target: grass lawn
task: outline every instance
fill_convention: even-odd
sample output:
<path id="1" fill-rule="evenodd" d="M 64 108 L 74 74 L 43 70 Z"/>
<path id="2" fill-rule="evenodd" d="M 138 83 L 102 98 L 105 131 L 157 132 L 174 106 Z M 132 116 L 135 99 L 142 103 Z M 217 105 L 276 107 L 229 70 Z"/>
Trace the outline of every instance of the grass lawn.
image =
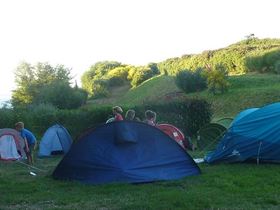
<path id="1" fill-rule="evenodd" d="M 61 181 L 53 180 L 51 176 L 52 171 L 60 160 L 61 158 L 49 159 L 37 159 L 35 166 L 45 170 L 47 172 L 32 171 L 37 173 L 37 176 L 31 176 L 27 167 L 18 163 L 12 162 L 9 163 L 5 162 L 0 162 L 0 209 L 280 209 L 280 196 L 279 192 L 280 180 L 280 169 L 279 165 L 273 164 L 268 164 L 256 165 L 255 163 L 249 164 L 223 164 L 217 165 L 199 164 L 202 174 L 198 176 L 187 177 L 180 180 L 158 182 L 147 184 L 118 184 L 96 185 L 86 185 L 75 182 Z"/>

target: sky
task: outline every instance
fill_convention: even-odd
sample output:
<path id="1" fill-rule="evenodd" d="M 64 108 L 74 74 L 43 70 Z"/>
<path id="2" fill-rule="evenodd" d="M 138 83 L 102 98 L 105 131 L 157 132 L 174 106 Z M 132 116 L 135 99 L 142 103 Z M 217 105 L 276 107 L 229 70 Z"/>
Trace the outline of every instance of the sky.
<path id="1" fill-rule="evenodd" d="M 53 65 L 61 64 L 71 69 L 72 74 L 80 86 L 80 77 L 93 64 L 100 61 L 117 61 L 125 64 L 140 65 L 145 65 L 151 62 L 159 62 L 171 57 L 179 57 L 185 54 L 200 53 L 205 50 L 212 50 L 225 47 L 242 40 L 248 35 L 253 33 L 257 38 L 280 38 L 279 17 L 280 0 L 274 0 L 0 0 L 0 101 L 10 99 L 12 90 L 16 88 L 14 81 L 16 67 L 23 61 L 34 65 L 38 62 L 47 62 Z"/>

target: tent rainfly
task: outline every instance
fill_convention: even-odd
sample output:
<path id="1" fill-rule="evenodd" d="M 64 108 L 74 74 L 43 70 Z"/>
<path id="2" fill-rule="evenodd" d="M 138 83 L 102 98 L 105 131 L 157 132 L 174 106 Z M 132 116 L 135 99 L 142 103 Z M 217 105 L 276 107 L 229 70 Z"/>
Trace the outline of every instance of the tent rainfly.
<path id="1" fill-rule="evenodd" d="M 155 127 L 142 122 L 128 121 L 119 121 L 105 124 L 84 133 L 72 147 L 53 172 L 54 179 L 69 180 L 75 180 L 89 184 L 97 184 L 117 182 L 136 183 L 150 182 L 154 181 L 179 179 L 187 176 L 200 174 L 200 169 L 191 157 L 180 145 L 164 132 Z"/>
<path id="2" fill-rule="evenodd" d="M 257 163 L 262 162 L 280 162 L 280 103 L 278 102 L 259 108 L 252 108 L 243 111 L 236 116 L 231 125 L 219 143 L 214 151 L 210 153 L 205 157 L 205 161 L 209 163 L 226 162 L 233 162 L 256 161 Z"/>
<path id="3" fill-rule="evenodd" d="M 17 130 L 9 128 L 3 128 L 5 129 L 0 129 L 0 160 L 16 160 L 21 158 L 25 156 L 24 149 L 24 141 L 20 134 Z"/>
<path id="4" fill-rule="evenodd" d="M 42 138 L 39 145 L 39 149 L 38 156 L 41 157 L 46 157 L 57 154 L 66 154 L 69 150 L 71 146 L 72 142 L 72 139 L 67 130 L 62 125 L 56 124 L 47 129 Z"/>

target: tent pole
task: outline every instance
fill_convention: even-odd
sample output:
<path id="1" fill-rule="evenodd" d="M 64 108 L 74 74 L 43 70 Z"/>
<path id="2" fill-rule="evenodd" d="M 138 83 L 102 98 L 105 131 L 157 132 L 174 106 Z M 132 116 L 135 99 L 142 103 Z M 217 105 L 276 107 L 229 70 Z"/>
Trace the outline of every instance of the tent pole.
<path id="1" fill-rule="evenodd" d="M 14 161 L 16 162 L 26 166 L 30 168 L 44 172 L 46 172 L 46 170 L 40 169 L 36 167 L 25 163 L 21 161 L 17 160 L 18 161 Z"/>
<path id="2" fill-rule="evenodd" d="M 260 151 L 262 143 L 260 140 L 258 151 L 257 160 L 257 165 L 259 165 L 259 159 Z"/>

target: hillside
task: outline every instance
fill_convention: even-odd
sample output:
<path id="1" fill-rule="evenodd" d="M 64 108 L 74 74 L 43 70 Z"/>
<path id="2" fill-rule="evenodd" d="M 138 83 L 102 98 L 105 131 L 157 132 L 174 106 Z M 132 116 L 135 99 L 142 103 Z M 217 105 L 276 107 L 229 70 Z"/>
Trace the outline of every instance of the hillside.
<path id="1" fill-rule="evenodd" d="M 198 68 L 203 68 L 207 65 L 214 66 L 218 64 L 221 64 L 225 66 L 230 74 L 242 74 L 250 72 L 278 72 L 279 68 L 280 52 L 280 39 L 261 39 L 254 38 L 245 40 L 235 43 L 224 48 L 213 50 L 206 50 L 199 54 L 187 54 L 180 57 L 170 58 L 157 64 L 160 71 L 169 74 L 167 75 L 172 75 L 176 74 L 180 70 L 185 69 L 190 70 L 194 70 Z"/>
<path id="2" fill-rule="evenodd" d="M 213 95 L 207 91 L 203 91 L 198 93 L 187 94 L 181 93 L 179 89 L 175 86 L 174 78 L 170 76 L 161 75 L 148 80 L 141 85 L 128 91 L 125 88 L 123 93 L 118 92 L 118 97 L 113 97 L 103 102 L 107 105 L 110 104 L 131 105 L 135 105 L 143 103 L 147 101 L 172 100 L 176 100 L 177 97 L 202 98 L 211 103 L 214 114 L 214 118 L 227 117 L 234 117 L 237 113 L 246 108 L 253 107 L 259 107 L 276 101 L 280 101 L 280 75 L 270 74 L 247 74 L 243 75 L 229 76 L 230 87 L 227 93 L 220 95 Z M 100 100 L 97 103 L 102 104 Z M 96 102 L 92 101 L 93 105 Z"/>
<path id="3" fill-rule="evenodd" d="M 214 113 L 214 117 L 234 117 L 236 114 L 244 109 L 251 107 L 260 107 L 273 102 L 280 101 L 280 94 L 279 90 L 280 86 L 280 75 L 268 74 L 245 74 L 247 75 L 231 76 L 229 77 L 230 87 L 228 92 L 222 95 L 212 95 L 205 91 L 197 94 L 192 94 L 188 96 L 190 96 L 203 98 L 210 102 L 212 106 Z"/>
<path id="4" fill-rule="evenodd" d="M 118 87 L 128 84 L 133 88 L 138 87 L 146 81 L 159 75 L 165 75 L 174 76 L 181 70 L 194 71 L 197 69 L 213 69 L 218 65 L 223 66 L 230 75 L 238 75 L 257 72 L 260 73 L 280 73 L 280 39 L 259 39 L 254 37 L 233 44 L 221 49 L 211 50 L 206 50 L 199 54 L 187 54 L 180 57 L 170 58 L 158 63 L 148 63 L 147 65 L 139 66 L 135 66 L 114 61 L 106 61 L 98 62 L 91 66 L 90 69 L 83 74 L 82 79 L 83 88 L 88 92 L 91 99 L 107 96 L 114 97 L 114 93 Z M 106 100 L 110 103 L 112 101 Z"/>
<path id="5" fill-rule="evenodd" d="M 223 117 L 233 117 L 240 111 L 249 107 L 257 107 L 280 100 L 280 96 L 279 90 L 280 84 L 279 74 L 280 72 L 280 39 L 259 39 L 254 37 L 233 44 L 220 49 L 209 51 L 205 51 L 200 54 L 190 55 L 184 55 L 180 57 L 171 58 L 156 64 L 154 63 L 148 65 L 143 69 L 115 62 L 101 62 L 92 67 L 92 72 L 98 76 L 103 74 L 102 78 L 112 82 L 113 77 L 117 81 L 123 81 L 124 86 L 115 86 L 108 89 L 109 95 L 107 98 L 97 99 L 89 101 L 88 104 L 125 105 L 130 106 L 144 103 L 150 101 L 157 101 L 174 100 L 178 97 L 192 97 L 205 99 L 211 103 L 214 113 L 214 118 Z M 228 92 L 222 95 L 213 95 L 205 91 L 192 94 L 184 94 L 176 87 L 173 76 L 182 69 L 193 70 L 207 66 L 214 66 L 217 64 L 221 64 L 225 66 L 231 76 L 229 77 L 230 87 Z M 132 81 L 124 79 L 127 73 L 133 79 L 138 78 L 141 83 L 137 85 L 131 85 Z M 88 83 L 92 86 L 90 77 Z"/>

